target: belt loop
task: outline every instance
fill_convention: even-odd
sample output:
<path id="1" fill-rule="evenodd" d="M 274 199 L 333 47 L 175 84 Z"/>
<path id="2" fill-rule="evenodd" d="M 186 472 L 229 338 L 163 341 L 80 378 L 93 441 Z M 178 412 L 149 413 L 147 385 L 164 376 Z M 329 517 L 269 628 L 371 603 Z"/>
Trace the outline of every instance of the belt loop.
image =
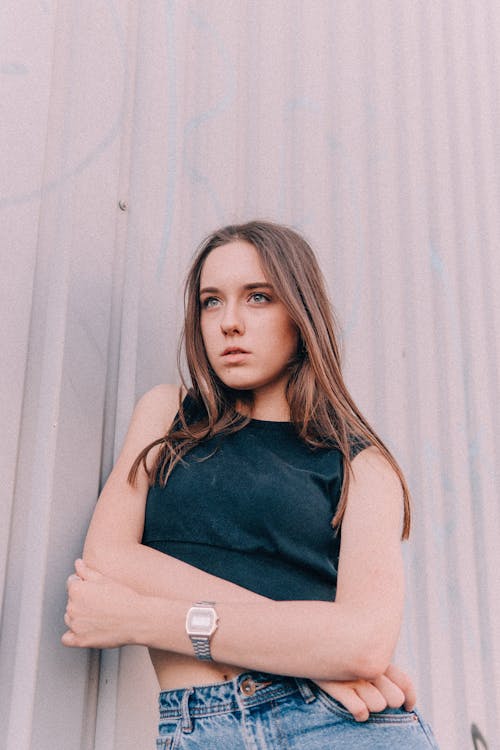
<path id="1" fill-rule="evenodd" d="M 193 731 L 193 724 L 190 716 L 189 709 L 189 699 L 195 689 L 192 687 L 185 690 L 182 698 L 181 707 L 181 727 L 183 733 L 189 733 Z"/>
<path id="2" fill-rule="evenodd" d="M 296 678 L 296 682 L 302 697 L 305 703 L 308 704 L 317 699 L 310 687 L 308 680 L 300 678 Z"/>

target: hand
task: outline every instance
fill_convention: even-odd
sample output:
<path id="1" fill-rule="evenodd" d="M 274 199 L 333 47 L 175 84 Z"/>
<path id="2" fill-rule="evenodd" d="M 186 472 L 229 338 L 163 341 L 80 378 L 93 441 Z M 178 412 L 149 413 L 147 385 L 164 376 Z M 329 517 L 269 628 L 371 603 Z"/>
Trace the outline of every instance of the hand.
<path id="1" fill-rule="evenodd" d="M 63 645 L 73 647 L 111 648 L 135 642 L 133 635 L 137 626 L 142 597 L 130 588 L 120 584 L 90 568 L 81 560 L 76 560 L 75 565 L 76 575 L 71 575 L 67 580 L 68 601 L 64 621 L 68 628 L 61 638 Z"/>
<path id="2" fill-rule="evenodd" d="M 381 711 L 388 707 L 399 708 L 404 704 L 404 708 L 408 711 L 412 710 L 416 701 L 416 694 L 413 684 L 408 675 L 394 665 L 390 665 L 384 674 L 373 681 L 362 680 L 348 681 L 315 681 L 319 687 L 341 703 L 353 716 L 356 721 L 362 722 L 368 719 L 370 713 Z"/>

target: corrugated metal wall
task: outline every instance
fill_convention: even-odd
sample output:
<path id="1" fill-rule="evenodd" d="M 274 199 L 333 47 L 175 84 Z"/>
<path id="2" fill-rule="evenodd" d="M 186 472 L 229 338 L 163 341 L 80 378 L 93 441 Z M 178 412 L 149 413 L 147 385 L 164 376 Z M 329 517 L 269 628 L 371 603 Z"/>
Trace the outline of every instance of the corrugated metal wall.
<path id="1" fill-rule="evenodd" d="M 204 233 L 223 223 L 262 216 L 298 226 L 318 249 L 343 326 L 348 380 L 360 405 L 394 450 L 408 474 L 415 500 L 414 534 L 406 550 L 409 595 L 399 657 L 416 677 L 421 706 L 433 723 L 443 750 L 474 748 L 470 724 L 477 726 L 476 747 L 500 748 L 500 601 L 497 542 L 500 529 L 497 424 L 499 301 L 499 88 L 500 6 L 487 0 L 152 0 L 7 2 L 0 9 L 1 200 L 2 467 L 1 582 L 3 597 L 0 704 L 1 741 L 6 750 L 136 750 L 153 746 L 156 686 L 143 648 L 90 654 L 61 648 L 64 581 L 80 548 L 100 483 L 109 471 L 137 396 L 155 383 L 175 379 L 175 342 L 180 323 L 180 286 L 187 260 Z"/>

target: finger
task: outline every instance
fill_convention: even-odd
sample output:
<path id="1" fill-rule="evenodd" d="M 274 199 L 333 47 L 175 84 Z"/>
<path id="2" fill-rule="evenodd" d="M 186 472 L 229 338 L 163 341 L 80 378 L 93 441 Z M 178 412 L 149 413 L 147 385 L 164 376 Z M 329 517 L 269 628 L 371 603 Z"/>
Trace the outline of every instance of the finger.
<path id="1" fill-rule="evenodd" d="M 335 681 L 327 684 L 328 685 L 321 684 L 322 689 L 342 704 L 347 711 L 352 714 L 353 718 L 358 722 L 366 721 L 369 717 L 369 710 L 366 704 L 354 689 L 348 683 L 344 684 Z"/>
<path id="2" fill-rule="evenodd" d="M 71 584 L 72 583 L 76 581 L 80 581 L 81 579 L 78 575 L 74 574 L 70 574 L 72 575 L 69 575 L 66 581 L 66 589 L 68 592 Z"/>
<path id="3" fill-rule="evenodd" d="M 406 691 L 406 696 L 404 704 L 404 708 L 408 711 L 412 711 L 415 707 L 417 699 L 416 692 L 415 688 L 411 682 L 409 687 L 407 693 Z"/>
<path id="4" fill-rule="evenodd" d="M 405 701 L 405 695 L 400 687 L 385 675 L 382 675 L 373 682 L 374 685 L 384 697 L 387 705 L 392 708 L 398 708 L 402 706 Z"/>
<path id="5" fill-rule="evenodd" d="M 409 711 L 414 708 L 416 701 L 416 692 L 413 683 L 410 678 L 405 672 L 392 664 L 386 670 L 385 674 L 391 681 L 397 684 L 399 688 L 403 691 L 405 697 L 404 708 Z"/>
<path id="6" fill-rule="evenodd" d="M 353 688 L 371 713 L 383 711 L 387 706 L 387 702 L 383 693 L 372 683 L 364 680 L 359 680 L 353 683 Z"/>
<path id="7" fill-rule="evenodd" d="M 405 672 L 394 665 L 390 664 L 384 675 L 389 678 L 393 682 L 403 691 L 405 698 L 404 706 L 407 711 L 409 711 L 413 709 L 416 703 L 416 697 L 417 699 L 415 688 L 410 678 Z"/>
<path id="8" fill-rule="evenodd" d="M 75 569 L 77 574 L 82 580 L 89 581 L 98 581 L 103 578 L 102 574 L 95 570 L 91 568 L 81 559 L 77 559 L 75 562 Z"/>

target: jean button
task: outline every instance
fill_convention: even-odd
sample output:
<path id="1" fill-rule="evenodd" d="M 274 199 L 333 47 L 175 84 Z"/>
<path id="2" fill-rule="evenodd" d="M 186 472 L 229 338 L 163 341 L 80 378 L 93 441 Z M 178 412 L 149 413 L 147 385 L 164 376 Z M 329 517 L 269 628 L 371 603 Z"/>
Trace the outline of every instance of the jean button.
<path id="1" fill-rule="evenodd" d="M 247 696 L 253 696 L 256 691 L 256 685 L 255 681 L 251 678 L 245 678 L 240 685 L 240 689 L 243 694 Z"/>

